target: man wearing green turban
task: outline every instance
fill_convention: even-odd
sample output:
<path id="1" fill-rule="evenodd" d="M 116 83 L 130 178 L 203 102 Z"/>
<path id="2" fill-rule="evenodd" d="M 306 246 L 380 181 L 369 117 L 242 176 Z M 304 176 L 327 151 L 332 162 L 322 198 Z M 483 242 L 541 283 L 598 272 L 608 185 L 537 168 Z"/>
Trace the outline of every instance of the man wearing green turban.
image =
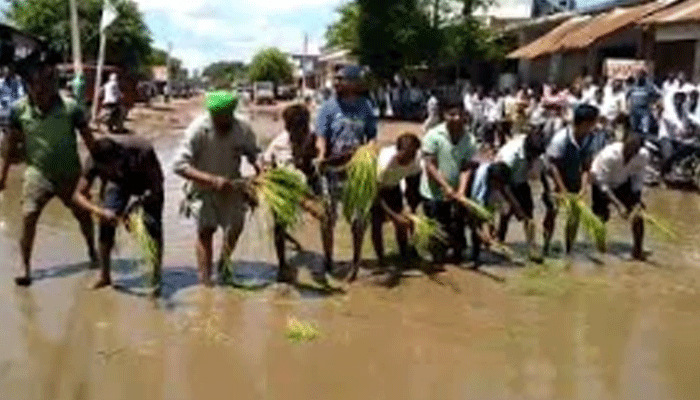
<path id="1" fill-rule="evenodd" d="M 176 156 L 174 167 L 174 172 L 188 180 L 187 195 L 183 209 L 186 215 L 196 217 L 198 234 L 196 249 L 200 280 L 206 286 L 212 286 L 211 278 L 213 253 L 212 242 L 214 233 L 221 227 L 224 234 L 224 242 L 221 256 L 224 261 L 230 256 L 243 229 L 245 213 L 247 209 L 247 197 L 233 182 L 241 177 L 241 159 L 244 155 L 250 163 L 255 165 L 259 151 L 251 126 L 233 115 L 238 102 L 238 94 L 222 91 L 207 93 L 205 100 L 207 112 L 196 118 L 186 130 L 184 140 Z"/>

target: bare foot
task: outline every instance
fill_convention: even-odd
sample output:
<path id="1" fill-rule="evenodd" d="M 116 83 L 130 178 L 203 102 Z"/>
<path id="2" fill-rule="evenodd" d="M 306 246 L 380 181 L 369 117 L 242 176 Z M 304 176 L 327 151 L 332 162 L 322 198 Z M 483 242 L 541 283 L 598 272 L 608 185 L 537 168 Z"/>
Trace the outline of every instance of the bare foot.
<path id="1" fill-rule="evenodd" d="M 15 280 L 16 285 L 22 287 L 28 287 L 31 285 L 32 281 L 30 277 L 24 276 L 26 277 L 16 277 Z"/>
<path id="2" fill-rule="evenodd" d="M 111 280 L 109 279 L 100 279 L 93 287 L 93 289 L 100 289 L 106 287 L 111 286 Z"/>

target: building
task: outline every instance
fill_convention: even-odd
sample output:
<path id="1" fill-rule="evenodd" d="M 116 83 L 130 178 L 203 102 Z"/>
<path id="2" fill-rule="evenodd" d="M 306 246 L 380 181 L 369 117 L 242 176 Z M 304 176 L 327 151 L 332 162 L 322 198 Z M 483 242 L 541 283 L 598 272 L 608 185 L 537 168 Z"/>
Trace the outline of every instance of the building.
<path id="1" fill-rule="evenodd" d="M 348 65 L 358 64 L 357 58 L 351 54 L 350 50 L 340 49 L 331 47 L 321 48 L 321 52 L 316 65 L 316 74 L 319 80 L 319 87 L 326 88 L 332 87 L 334 77 L 339 70 Z"/>
<path id="2" fill-rule="evenodd" d="M 293 75 L 296 86 L 300 88 L 317 89 L 320 85 L 320 77 L 317 70 L 317 66 L 320 55 L 316 54 L 302 54 L 292 53 L 288 55 L 290 62 L 294 67 Z"/>

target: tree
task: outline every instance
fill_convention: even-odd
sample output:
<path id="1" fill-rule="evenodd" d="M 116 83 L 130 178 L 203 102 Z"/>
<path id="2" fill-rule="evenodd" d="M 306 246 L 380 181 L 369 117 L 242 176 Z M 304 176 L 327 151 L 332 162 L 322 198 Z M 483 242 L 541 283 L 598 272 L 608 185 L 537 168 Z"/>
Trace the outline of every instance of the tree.
<path id="1" fill-rule="evenodd" d="M 246 68 L 243 62 L 237 61 L 228 62 L 226 61 L 221 61 L 208 65 L 202 72 L 202 76 L 206 76 L 213 82 L 223 82 L 230 83 L 244 79 L 246 75 Z"/>
<path id="2" fill-rule="evenodd" d="M 151 53 L 151 34 L 145 23 L 142 15 L 133 1 L 127 0 L 112 0 L 119 14 L 117 18 L 107 30 L 106 64 L 121 66 L 132 72 L 142 71 L 144 67 L 150 64 L 148 59 Z M 11 0 L 4 15 L 20 28 L 45 39 L 53 49 L 63 55 L 65 61 L 70 60 L 71 48 L 71 34 L 68 2 L 64 0 Z M 79 27 L 81 43 L 86 60 L 93 61 L 97 58 L 99 43 L 99 27 L 103 4 L 103 0 L 78 0 Z"/>
<path id="3" fill-rule="evenodd" d="M 325 36 L 328 45 L 348 50 L 354 54 L 358 54 L 359 48 L 359 27 L 360 7 L 357 1 L 351 1 L 339 7 L 337 11 L 340 15 L 339 19 L 328 27 Z"/>
<path id="4" fill-rule="evenodd" d="M 286 55 L 276 48 L 269 48 L 259 51 L 253 58 L 248 68 L 248 76 L 251 82 L 262 81 L 271 81 L 276 84 L 292 82 L 293 77 L 293 68 Z"/>
<path id="5" fill-rule="evenodd" d="M 370 67 L 373 73 L 381 79 L 387 80 L 392 78 L 402 67 L 421 64 L 435 58 L 441 45 L 441 35 L 437 27 L 433 27 L 427 14 L 420 8 L 417 0 L 357 0 L 360 8 L 359 21 L 359 58 L 361 63 Z"/>

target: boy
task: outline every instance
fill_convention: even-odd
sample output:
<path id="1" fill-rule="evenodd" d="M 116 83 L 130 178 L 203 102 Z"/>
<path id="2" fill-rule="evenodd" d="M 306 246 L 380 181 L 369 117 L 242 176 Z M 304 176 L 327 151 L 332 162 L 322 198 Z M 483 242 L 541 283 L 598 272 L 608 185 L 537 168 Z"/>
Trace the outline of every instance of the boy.
<path id="1" fill-rule="evenodd" d="M 477 203 L 489 209 L 498 209 L 500 202 L 504 201 L 520 220 L 525 220 L 527 217 L 520 203 L 511 190 L 509 183 L 511 179 L 511 169 L 503 162 L 487 162 L 482 164 L 475 170 L 470 190 L 470 197 Z M 491 225 L 479 220 L 475 217 L 469 217 L 469 223 L 471 227 L 472 235 L 472 251 L 471 260 L 476 268 L 479 263 L 479 258 L 482 241 L 488 245 L 494 242 Z"/>
<path id="2" fill-rule="evenodd" d="M 235 180 L 241 178 L 240 168 L 243 155 L 255 166 L 259 151 L 256 144 L 255 136 L 250 126 L 233 115 L 239 97 L 224 91 L 217 91 L 206 94 L 206 105 L 208 112 L 195 119 L 185 132 L 185 138 L 176 156 L 174 164 L 174 172 L 189 181 L 187 200 L 197 221 L 198 236 L 196 246 L 197 261 L 200 279 L 205 286 L 212 286 L 211 274 L 212 270 L 213 235 L 220 226 L 225 235 L 221 261 L 227 260 L 232 252 L 243 229 L 247 203 L 255 202 L 246 195 L 246 191 L 236 185 Z"/>
<path id="3" fill-rule="evenodd" d="M 413 213 L 419 204 L 418 188 L 421 171 L 420 161 L 418 154 L 421 144 L 420 139 L 413 133 L 404 133 L 398 138 L 395 146 L 386 147 L 380 151 L 378 159 L 378 178 L 379 191 L 377 200 L 371 211 L 372 217 L 372 241 L 380 265 L 384 265 L 384 250 L 382 230 L 383 223 L 390 219 L 394 226 L 401 259 L 405 260 L 409 257 L 408 240 L 408 227 L 411 223 L 402 216 L 404 208 L 404 196 Z M 405 181 L 405 194 L 401 186 Z"/>
<path id="4" fill-rule="evenodd" d="M 520 206 L 525 218 L 523 219 L 529 256 L 533 258 L 533 250 L 534 232 L 532 224 L 534 206 L 531 188 L 528 181 L 529 176 L 536 175 L 541 168 L 541 161 L 540 157 L 545 150 L 544 139 L 541 127 L 536 127 L 534 131 L 527 135 L 518 136 L 512 139 L 503 147 L 499 150 L 496 156 L 496 161 L 504 163 L 510 169 L 510 178 L 508 182 L 508 187 Z M 510 209 L 501 215 L 498 233 L 498 238 L 501 242 L 505 241 L 510 219 L 516 210 Z"/>
<path id="5" fill-rule="evenodd" d="M 632 211 L 638 206 L 643 207 L 641 199 L 645 173 L 650 156 L 647 150 L 643 148 L 643 139 L 638 135 L 629 135 L 624 142 L 616 142 L 605 147 L 594 159 L 591 167 L 592 189 L 592 211 L 606 223 L 610 216 L 609 205 L 612 203 L 622 217 L 628 219 Z M 631 222 L 634 243 L 632 257 L 637 260 L 644 260 L 643 245 L 644 225 L 643 218 L 639 215 L 634 215 Z"/>
<path id="6" fill-rule="evenodd" d="M 466 247 L 465 224 L 465 210 L 458 202 L 459 197 L 465 195 L 470 172 L 475 166 L 472 159 L 476 151 L 474 136 L 467 130 L 468 122 L 468 116 L 461 102 L 444 102 L 443 114 L 444 122 L 431 130 L 423 137 L 421 150 L 425 165 L 420 182 L 420 193 L 424 201 L 424 209 L 426 216 L 437 220 L 449 235 L 451 240 L 449 247 L 453 250 L 453 258 L 457 261 L 461 261 Z M 439 243 L 435 243 L 431 252 L 436 261 L 441 261 L 445 259 L 448 248 Z"/>
<path id="7" fill-rule="evenodd" d="M 110 266 L 110 256 L 113 248 L 116 229 L 120 221 L 137 205 L 143 206 L 144 216 L 144 224 L 157 246 L 157 253 L 153 261 L 155 272 L 152 283 L 157 286 L 160 282 L 163 240 L 162 218 L 164 198 L 163 183 L 164 179 L 160 163 L 151 144 L 143 139 L 131 136 L 104 138 L 96 140 L 94 152 L 85 164 L 84 173 L 79 182 L 73 198 L 78 206 L 100 218 L 99 243 L 99 258 L 101 270 L 101 279 L 95 284 L 96 289 L 111 285 Z M 90 190 L 94 180 L 99 177 L 103 186 L 102 207 L 90 201 Z"/>
<path id="8" fill-rule="evenodd" d="M 573 126 L 568 126 L 557 132 L 550 142 L 544 155 L 545 171 L 543 182 L 545 189 L 543 199 L 546 209 L 546 213 L 543 225 L 544 229 L 544 254 L 548 253 L 554 230 L 556 217 L 555 199 L 552 194 L 545 176 L 549 176 L 553 180 L 555 193 L 559 195 L 566 193 L 578 193 L 581 197 L 584 194 L 588 180 L 589 149 L 591 133 L 596 125 L 599 112 L 596 107 L 584 104 L 577 106 L 574 110 Z M 567 226 L 566 235 L 566 253 L 570 252 L 577 233 L 579 220 L 571 220 Z"/>
<path id="9" fill-rule="evenodd" d="M 319 182 L 311 161 L 317 156 L 314 138 L 309 126 L 310 114 L 305 105 L 296 104 L 286 107 L 282 114 L 285 126 L 285 130 L 276 137 L 270 144 L 263 155 L 263 162 L 271 167 L 282 166 L 296 169 L 305 176 L 307 183 L 315 194 L 320 194 Z M 277 277 L 277 282 L 294 284 L 296 280 L 296 272 L 287 264 L 285 252 L 285 242 L 291 239 L 281 224 L 276 221 L 274 229 L 275 247 L 279 264 L 279 269 Z M 330 255 L 326 254 L 326 259 L 330 259 Z"/>

